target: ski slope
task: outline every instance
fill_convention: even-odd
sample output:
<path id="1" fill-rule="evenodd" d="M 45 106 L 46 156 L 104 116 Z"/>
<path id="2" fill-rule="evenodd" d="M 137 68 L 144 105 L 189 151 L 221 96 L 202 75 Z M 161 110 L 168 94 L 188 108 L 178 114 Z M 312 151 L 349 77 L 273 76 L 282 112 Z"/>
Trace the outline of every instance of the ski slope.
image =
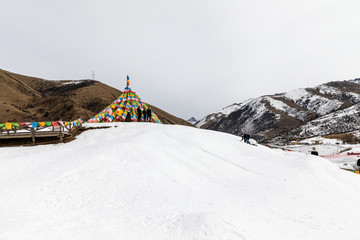
<path id="1" fill-rule="evenodd" d="M 5 240 L 61 240 L 135 239 L 144 240 L 185 240 L 189 239 L 234 240 L 344 239 L 348 240 L 359 239 L 360 199 L 360 176 L 340 169 L 324 158 L 244 144 L 237 136 L 189 127 L 146 123 L 113 123 L 111 128 L 90 130 L 83 133 L 74 141 L 64 144 L 27 147 L 0 148 L 0 239 Z"/>

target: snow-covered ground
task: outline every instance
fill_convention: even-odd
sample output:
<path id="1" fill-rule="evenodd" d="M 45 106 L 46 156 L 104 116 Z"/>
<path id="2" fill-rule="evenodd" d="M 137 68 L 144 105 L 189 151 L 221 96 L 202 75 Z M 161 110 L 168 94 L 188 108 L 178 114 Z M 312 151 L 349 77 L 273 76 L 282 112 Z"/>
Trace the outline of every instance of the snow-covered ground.
<path id="1" fill-rule="evenodd" d="M 338 139 L 334 139 L 326 138 L 319 136 L 315 137 L 314 137 L 306 139 L 299 141 L 299 143 L 307 144 L 311 144 L 315 142 L 321 142 L 322 144 L 329 145 L 342 145 L 343 143 L 343 141 Z"/>
<path id="2" fill-rule="evenodd" d="M 315 147 L 319 155 L 329 160 L 340 168 L 344 169 L 353 170 L 357 170 L 357 160 L 360 159 L 360 145 L 352 144 L 343 144 L 342 140 L 334 139 L 330 139 L 318 136 L 318 137 L 309 138 L 298 142 L 298 144 L 292 145 L 280 146 L 283 148 L 297 152 L 309 155 L 313 148 Z M 321 142 L 321 144 L 314 144 L 314 142 Z"/>
<path id="3" fill-rule="evenodd" d="M 289 145 L 283 146 L 284 148 L 305 154 L 306 154 L 310 155 L 310 151 L 311 153 L 313 147 L 315 147 L 319 154 L 319 155 L 323 156 L 324 155 L 333 155 L 337 154 L 342 151 L 347 149 L 346 145 L 331 145 L 327 144 L 311 145 L 304 145 L 298 144 L 300 145 Z"/>
<path id="4" fill-rule="evenodd" d="M 117 127 L 85 131 L 74 141 L 66 144 L 23 147 L 1 148 L 0 169 L 0 240 L 81 239 L 115 239 L 182 240 L 193 239 L 230 240 L 234 239 L 249 240 L 340 239 L 352 240 L 359 239 L 358 227 L 360 212 L 360 176 L 340 169 L 324 158 L 245 144 L 238 137 L 223 133 L 189 127 L 146 123 L 119 123 L 106 125 Z"/>

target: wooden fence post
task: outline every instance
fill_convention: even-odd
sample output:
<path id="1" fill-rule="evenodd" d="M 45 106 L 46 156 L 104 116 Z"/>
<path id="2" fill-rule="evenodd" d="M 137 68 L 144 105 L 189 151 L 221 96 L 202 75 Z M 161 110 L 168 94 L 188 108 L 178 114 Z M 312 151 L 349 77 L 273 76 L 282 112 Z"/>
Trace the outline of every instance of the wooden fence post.
<path id="1" fill-rule="evenodd" d="M 63 143 L 63 138 L 62 131 L 63 127 L 61 123 L 60 126 L 60 142 Z M 60 120 L 61 122 L 63 121 L 61 120 Z"/>
<path id="2" fill-rule="evenodd" d="M 35 130 L 36 129 L 32 128 L 32 142 L 34 146 L 35 144 Z"/>

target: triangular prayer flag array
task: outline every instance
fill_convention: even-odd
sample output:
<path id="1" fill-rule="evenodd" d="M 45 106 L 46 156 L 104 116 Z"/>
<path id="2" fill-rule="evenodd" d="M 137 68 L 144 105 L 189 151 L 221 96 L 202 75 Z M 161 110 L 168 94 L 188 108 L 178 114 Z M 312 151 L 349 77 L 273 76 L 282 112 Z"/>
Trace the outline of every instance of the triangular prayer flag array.
<path id="1" fill-rule="evenodd" d="M 99 113 L 87 121 L 91 123 L 112 122 L 123 122 L 127 120 L 136 122 L 137 121 L 144 121 L 143 117 L 137 114 L 138 106 L 142 111 L 149 108 L 149 106 L 141 101 L 140 97 L 128 86 L 129 82 L 129 78 L 127 75 L 127 86 L 121 95 L 107 107 Z M 151 113 L 151 121 L 153 122 L 162 124 L 162 123 L 157 116 L 152 110 Z"/>

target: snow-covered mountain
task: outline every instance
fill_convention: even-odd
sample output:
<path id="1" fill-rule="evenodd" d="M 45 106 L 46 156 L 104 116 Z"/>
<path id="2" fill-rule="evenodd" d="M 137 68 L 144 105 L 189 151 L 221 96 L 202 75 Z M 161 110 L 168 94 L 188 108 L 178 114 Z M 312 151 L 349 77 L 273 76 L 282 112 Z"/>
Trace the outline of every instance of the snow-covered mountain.
<path id="1" fill-rule="evenodd" d="M 320 239 L 333 240 L 338 239 L 357 240 L 360 211 L 358 204 L 360 200 L 360 179 L 357 175 L 340 169 L 324 158 L 245 144 L 238 136 L 177 125 L 160 125 L 148 123 L 114 123 L 106 125 L 115 127 L 85 131 L 72 142 L 64 144 L 23 147 L 2 148 L 0 162 L 0 240 L 31 240 L 108 239 L 157 240 L 161 239 L 178 240 L 192 239 L 203 240 L 281 240 Z M 97 127 L 91 123 L 88 127 Z"/>
<path id="2" fill-rule="evenodd" d="M 241 108 L 246 102 L 242 103 L 236 103 L 226 107 L 221 110 L 214 113 L 208 115 L 202 119 L 196 122 L 195 126 L 201 128 L 206 128 L 214 122 L 224 117 L 226 117 L 231 113 Z"/>
<path id="3" fill-rule="evenodd" d="M 281 135 L 271 140 L 271 142 L 278 144 L 282 144 L 290 141 L 304 138 L 308 138 L 310 136 L 314 136 L 336 134 L 346 133 L 360 130 L 360 104 L 356 104 L 352 106 L 343 110 L 339 110 L 329 114 L 323 116 L 308 122 L 304 124 L 299 127 L 289 131 L 287 134 Z"/>
<path id="4" fill-rule="evenodd" d="M 239 135 L 243 132 L 249 133 L 256 140 L 265 142 L 277 137 L 284 139 L 287 134 L 291 134 L 292 129 L 294 134 L 299 129 L 314 120 L 321 118 L 321 122 L 317 122 L 318 129 L 327 129 L 327 131 L 305 131 L 304 137 L 311 137 L 314 132 L 321 134 L 319 135 L 331 134 L 339 132 L 340 128 L 327 128 L 329 125 L 326 119 L 330 119 L 334 112 L 341 111 L 342 114 L 347 113 L 351 115 L 359 113 L 357 108 L 351 109 L 347 109 L 360 102 L 360 78 L 355 80 L 331 82 L 317 86 L 313 88 L 303 88 L 284 93 L 259 97 L 254 99 L 250 99 L 242 103 L 236 103 L 220 111 L 207 115 L 196 124 L 197 127 L 215 130 Z M 343 117 L 338 121 L 347 121 L 341 128 L 341 131 L 352 131 L 357 122 L 352 118 Z"/>
<path id="5" fill-rule="evenodd" d="M 186 121 L 193 125 L 194 125 L 199 121 L 197 120 L 193 117 L 192 117 Z"/>

